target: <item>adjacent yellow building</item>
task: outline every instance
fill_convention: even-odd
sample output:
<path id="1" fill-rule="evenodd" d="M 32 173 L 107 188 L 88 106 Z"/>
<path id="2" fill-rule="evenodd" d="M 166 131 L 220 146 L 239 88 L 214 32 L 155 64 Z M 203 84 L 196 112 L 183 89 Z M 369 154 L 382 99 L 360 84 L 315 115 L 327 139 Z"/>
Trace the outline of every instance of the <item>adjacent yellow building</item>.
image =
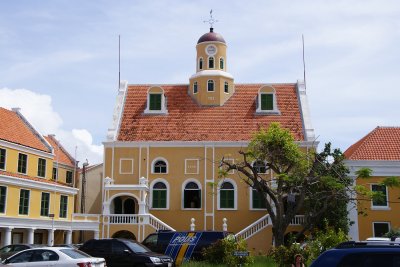
<path id="1" fill-rule="evenodd" d="M 400 127 L 377 127 L 367 135 L 351 146 L 344 153 L 347 159 L 346 162 L 357 185 L 363 185 L 373 191 L 383 192 L 384 199 L 358 201 L 357 206 L 349 208 L 350 220 L 356 222 L 350 228 L 350 234 L 353 240 L 364 240 L 369 237 L 380 237 L 392 229 L 400 229 L 400 203 L 399 199 L 400 195 L 400 189 L 395 187 L 390 188 L 381 184 L 384 178 L 391 177 L 400 177 Z M 361 168 L 370 168 L 372 171 L 372 177 L 367 179 L 356 179 L 355 172 Z"/>
<path id="2" fill-rule="evenodd" d="M 210 32 L 201 36 L 196 45 L 195 73 L 190 77 L 188 84 L 130 84 L 122 82 L 119 89 L 113 118 L 113 122 L 104 145 L 104 189 L 102 195 L 102 216 L 101 237 L 126 237 L 141 240 L 151 232 L 161 229 L 190 230 L 228 230 L 248 240 L 250 249 L 256 252 L 266 250 L 273 244 L 269 217 L 258 195 L 241 181 L 237 173 L 233 171 L 222 181 L 218 179 L 219 164 L 222 158 L 236 162 L 243 160 L 238 152 L 246 148 L 253 133 L 273 122 L 279 122 L 282 127 L 290 130 L 300 146 L 305 149 L 315 149 L 316 144 L 309 116 L 308 105 L 304 83 L 300 81 L 293 83 L 263 83 L 235 84 L 233 75 L 228 72 L 227 44 L 222 36 L 210 28 Z M 265 162 L 254 162 L 267 178 L 272 178 L 274 174 L 265 170 Z M 295 230 L 304 218 L 299 214 L 290 230 Z"/>
<path id="3" fill-rule="evenodd" d="M 43 137 L 25 118 L 18 109 L 8 110 L 0 107 L 0 234 L 0 244 L 5 245 L 19 243 L 36 243 L 40 244 L 71 243 L 73 230 L 87 230 L 98 231 L 99 218 L 87 223 L 74 213 L 74 198 L 78 191 L 74 186 L 75 173 L 76 169 L 75 161 L 57 141 L 53 136 Z"/>

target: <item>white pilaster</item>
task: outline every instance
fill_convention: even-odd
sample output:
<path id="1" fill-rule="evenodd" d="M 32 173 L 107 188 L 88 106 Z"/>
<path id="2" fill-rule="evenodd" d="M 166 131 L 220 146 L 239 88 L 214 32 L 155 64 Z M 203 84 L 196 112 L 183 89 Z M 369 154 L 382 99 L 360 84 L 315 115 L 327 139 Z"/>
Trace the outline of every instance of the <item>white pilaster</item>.
<path id="1" fill-rule="evenodd" d="M 5 228 L 4 244 L 2 245 L 6 246 L 11 244 L 11 236 L 13 227 L 7 227 L 9 228 Z"/>
<path id="2" fill-rule="evenodd" d="M 94 232 L 94 239 L 99 239 L 99 232 L 100 231 L 96 230 Z"/>
<path id="3" fill-rule="evenodd" d="M 48 232 L 48 246 L 53 246 L 54 244 L 54 231 L 53 229 L 49 229 Z"/>
<path id="4" fill-rule="evenodd" d="M 72 230 L 66 230 L 66 241 L 65 239 L 66 244 L 71 244 L 72 242 Z"/>

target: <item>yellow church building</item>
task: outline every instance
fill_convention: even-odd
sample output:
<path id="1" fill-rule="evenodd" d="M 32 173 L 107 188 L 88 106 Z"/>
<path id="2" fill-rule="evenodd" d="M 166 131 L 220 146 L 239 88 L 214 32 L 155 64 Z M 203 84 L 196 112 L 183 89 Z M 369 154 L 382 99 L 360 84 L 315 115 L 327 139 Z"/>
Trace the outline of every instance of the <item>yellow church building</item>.
<path id="1" fill-rule="evenodd" d="M 241 160 L 239 150 L 247 147 L 253 133 L 273 122 L 279 122 L 282 127 L 289 129 L 302 149 L 315 149 L 316 145 L 314 131 L 311 124 L 304 81 L 288 83 L 254 83 L 238 84 L 234 82 L 234 76 L 228 72 L 229 63 L 226 40 L 211 27 L 210 31 L 201 36 L 196 45 L 195 73 L 189 78 L 188 84 L 129 84 L 124 81 L 120 83 L 111 127 L 108 131 L 107 139 L 104 143 L 104 183 L 102 196 L 103 210 L 102 214 L 101 237 L 128 237 L 142 240 L 150 233 L 160 229 L 183 230 L 227 230 L 247 240 L 251 251 L 265 251 L 272 245 L 272 237 L 270 221 L 265 208 L 257 194 L 243 182 L 234 170 L 222 182 L 218 178 L 219 165 L 222 158 L 236 162 Z M 254 162 L 266 178 L 273 177 L 273 173 L 265 170 L 265 162 Z M 292 223 L 293 230 L 302 222 L 303 218 L 300 214 Z"/>
<path id="2" fill-rule="evenodd" d="M 74 213 L 75 196 L 78 191 L 75 185 L 76 162 L 52 135 L 43 137 L 28 121 L 21 113 L 19 109 L 8 110 L 0 107 L 0 246 L 20 243 L 53 244 L 72 243 L 73 231 L 92 231 L 98 234 L 99 224 L 99 216 L 89 216 Z"/>

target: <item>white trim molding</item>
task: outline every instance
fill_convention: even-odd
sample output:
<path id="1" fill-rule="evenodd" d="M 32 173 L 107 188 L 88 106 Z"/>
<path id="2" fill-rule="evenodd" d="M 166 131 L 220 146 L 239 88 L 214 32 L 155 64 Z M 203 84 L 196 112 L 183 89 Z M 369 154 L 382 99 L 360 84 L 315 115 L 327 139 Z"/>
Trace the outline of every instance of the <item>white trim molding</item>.
<path id="1" fill-rule="evenodd" d="M 356 176 L 355 172 L 361 168 L 370 168 L 372 171 L 372 176 L 382 177 L 393 176 L 400 176 L 400 161 L 392 161 L 358 160 L 345 160 L 345 164 L 349 167 L 350 171 L 350 176 L 356 177 Z"/>
<path id="2" fill-rule="evenodd" d="M 113 113 L 113 117 L 111 125 L 107 132 L 107 137 L 106 137 L 108 141 L 113 141 L 117 140 L 118 132 L 119 134 L 120 124 L 122 119 L 122 115 L 124 110 L 125 101 L 127 92 L 128 92 L 128 82 L 126 81 L 121 81 L 119 85 L 118 94 L 116 98 L 116 101 Z"/>
<path id="3" fill-rule="evenodd" d="M 156 178 L 158 179 L 154 179 L 150 184 L 149 204 L 149 208 L 152 210 L 169 210 L 169 206 L 170 190 L 170 186 L 167 180 L 162 178 Z M 165 184 L 166 188 L 166 207 L 164 208 L 153 208 L 153 188 L 156 183 L 158 183 L 159 182 Z"/>
<path id="4" fill-rule="evenodd" d="M 119 167 L 119 174 L 133 174 L 134 172 L 134 158 L 120 158 Z M 122 172 L 121 165 L 122 167 L 122 161 L 131 161 L 131 172 Z"/>
<path id="5" fill-rule="evenodd" d="M 199 174 L 199 159 L 196 159 L 189 158 L 185 159 L 185 174 Z M 187 172 L 188 170 L 189 161 L 195 161 L 195 163 L 194 163 L 196 166 L 196 172 Z"/>
<path id="6" fill-rule="evenodd" d="M 311 122 L 311 114 L 309 108 L 308 100 L 306 92 L 305 82 L 302 80 L 298 80 L 297 83 L 297 92 L 299 101 L 301 116 L 303 124 L 304 134 L 306 140 L 309 141 L 315 141 L 315 134 L 314 129 Z"/>
<path id="7" fill-rule="evenodd" d="M 233 179 L 227 178 L 225 178 L 220 181 L 219 181 L 217 189 L 217 209 L 220 210 L 228 210 L 226 211 L 233 210 L 237 210 L 238 208 L 237 204 L 238 192 L 238 188 L 236 183 Z M 225 183 L 226 182 L 232 184 L 234 192 L 234 207 L 232 208 L 221 208 L 220 205 L 220 188 L 223 183 Z"/>
<path id="8" fill-rule="evenodd" d="M 221 70 L 217 70 L 214 69 L 210 70 L 203 70 L 196 73 L 191 76 L 190 79 L 191 80 L 195 78 L 201 77 L 218 76 L 226 77 L 227 78 L 231 79 L 235 78 L 229 73 Z M 208 66 L 208 61 L 207 64 Z"/>

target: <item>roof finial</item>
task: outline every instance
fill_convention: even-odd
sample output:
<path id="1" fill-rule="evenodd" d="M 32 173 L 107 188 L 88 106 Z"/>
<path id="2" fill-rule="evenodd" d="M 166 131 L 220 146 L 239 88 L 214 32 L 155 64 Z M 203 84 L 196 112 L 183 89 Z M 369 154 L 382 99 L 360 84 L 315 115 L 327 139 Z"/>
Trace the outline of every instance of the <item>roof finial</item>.
<path id="1" fill-rule="evenodd" d="M 210 32 L 213 32 L 213 24 L 219 21 L 215 19 L 214 19 L 212 15 L 212 8 L 210 11 L 210 18 L 209 20 L 205 20 L 202 22 L 207 23 L 207 21 L 210 25 Z"/>

